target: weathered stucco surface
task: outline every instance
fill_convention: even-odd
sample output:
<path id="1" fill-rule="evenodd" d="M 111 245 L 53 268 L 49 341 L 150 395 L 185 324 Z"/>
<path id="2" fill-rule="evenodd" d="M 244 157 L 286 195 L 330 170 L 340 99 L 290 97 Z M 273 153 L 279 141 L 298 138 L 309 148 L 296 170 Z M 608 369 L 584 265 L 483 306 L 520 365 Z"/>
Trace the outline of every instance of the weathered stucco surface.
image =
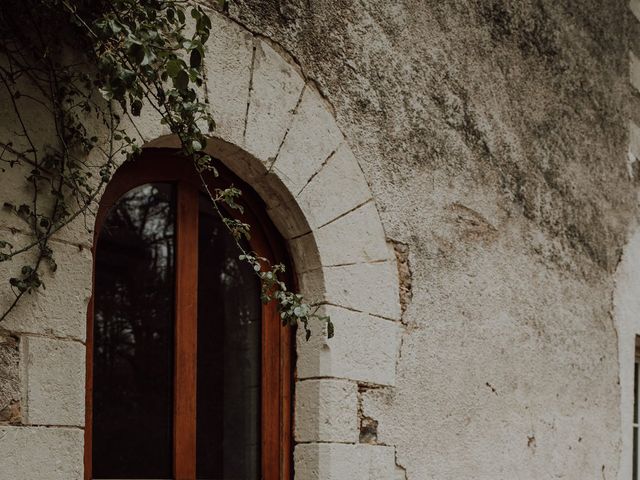
<path id="1" fill-rule="evenodd" d="M 253 31 L 270 38 L 288 50 L 335 108 L 337 120 L 369 181 L 388 237 L 408 244 L 413 298 L 402 318 L 406 326 L 397 367 L 397 387 L 361 390 L 363 414 L 378 421 L 376 442 L 397 446 L 397 459 L 409 479 L 614 478 L 617 470 L 620 432 L 617 341 L 612 315 L 613 274 L 637 211 L 635 182 L 627 172 L 627 130 L 638 104 L 628 85 L 629 44 L 639 43 L 638 29 L 625 1 L 419 1 L 298 1 L 245 0 L 231 2 L 230 15 Z"/>
<path id="2" fill-rule="evenodd" d="M 639 134 L 629 140 L 630 120 L 640 123 L 640 95 L 630 87 L 630 50 L 640 53 L 640 24 L 623 1 L 479 0 L 474 1 L 232 0 L 228 20 L 216 15 L 207 66 L 209 92 L 222 139 L 211 143 L 210 150 L 256 189 L 290 247 L 304 292 L 324 302 L 336 325 L 337 337 L 327 343 L 320 334 L 298 344 L 294 441 L 296 480 L 616 479 L 622 442 L 619 380 L 629 383 L 629 367 L 619 368 L 618 336 L 639 330 L 619 323 L 634 316 L 638 276 L 633 274 L 638 253 L 627 254 L 621 270 L 615 274 L 622 251 L 636 224 Z M 86 309 L 91 287 L 91 233 L 76 225 L 56 238 L 58 273 L 46 273 L 47 292 L 31 296 L 0 327 L 0 459 L 0 478 L 81 479 Z M 155 146 L 171 146 L 156 118 L 142 116 L 137 129 Z M 0 188 L 6 195 L 26 195 L 18 172 L 9 172 Z M 0 212 L 0 227 L 16 244 L 25 240 L 7 213 Z M 15 120 L 2 100 L 0 130 L 10 131 Z M 50 136 L 42 112 L 33 112 L 43 140 Z M 631 358 L 632 345 L 620 340 L 625 360 Z M 12 298 L 8 291 L 0 290 L 0 303 Z"/>

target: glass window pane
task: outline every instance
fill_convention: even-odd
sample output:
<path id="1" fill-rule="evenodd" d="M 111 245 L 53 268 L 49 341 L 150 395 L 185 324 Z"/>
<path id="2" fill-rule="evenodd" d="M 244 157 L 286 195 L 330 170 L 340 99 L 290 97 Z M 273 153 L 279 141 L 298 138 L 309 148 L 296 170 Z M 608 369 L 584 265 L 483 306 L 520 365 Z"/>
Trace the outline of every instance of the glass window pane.
<path id="1" fill-rule="evenodd" d="M 209 206 L 207 199 L 202 197 L 200 203 L 199 236 L 198 341 L 197 436 L 197 479 L 254 480 L 260 479 L 260 453 L 261 307 L 259 282 L 251 267 L 238 260 L 239 250 L 230 234 Z"/>
<path id="2" fill-rule="evenodd" d="M 172 479 L 173 380 L 175 241 L 175 188 L 169 184 L 146 184 L 125 194 L 110 211 L 97 241 L 94 314 L 93 439 L 93 477 L 99 479 Z"/>

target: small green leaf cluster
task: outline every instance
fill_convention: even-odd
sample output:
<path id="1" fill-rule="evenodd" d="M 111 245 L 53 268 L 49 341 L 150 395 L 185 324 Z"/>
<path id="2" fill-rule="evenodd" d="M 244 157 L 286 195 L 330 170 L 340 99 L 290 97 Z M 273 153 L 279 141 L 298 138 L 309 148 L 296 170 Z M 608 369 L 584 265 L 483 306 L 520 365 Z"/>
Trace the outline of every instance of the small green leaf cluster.
<path id="1" fill-rule="evenodd" d="M 285 283 L 280 277 L 285 273 L 286 269 L 283 264 L 277 264 L 269 268 L 269 260 L 252 253 L 243 253 L 238 258 L 251 264 L 261 279 L 261 301 L 266 304 L 273 301 L 277 302 L 278 311 L 283 325 L 302 325 L 305 331 L 305 337 L 308 341 L 311 335 L 310 321 L 314 319 L 327 324 L 327 336 L 331 339 L 334 335 L 334 326 L 329 316 L 317 314 L 321 306 L 312 306 L 305 302 L 302 295 L 289 291 Z"/>
<path id="2" fill-rule="evenodd" d="M 40 278 L 39 272 L 29 265 L 22 266 L 20 277 L 14 277 L 10 278 L 10 285 L 18 291 L 23 293 L 27 292 L 31 292 L 41 287 L 44 288 L 44 284 Z"/>

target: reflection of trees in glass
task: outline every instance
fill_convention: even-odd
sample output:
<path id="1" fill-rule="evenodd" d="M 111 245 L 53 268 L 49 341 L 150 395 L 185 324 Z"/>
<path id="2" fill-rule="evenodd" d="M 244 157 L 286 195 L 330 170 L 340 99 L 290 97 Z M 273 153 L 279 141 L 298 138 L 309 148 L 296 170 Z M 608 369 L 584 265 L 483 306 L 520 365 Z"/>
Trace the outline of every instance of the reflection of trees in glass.
<path id="1" fill-rule="evenodd" d="M 104 454 L 98 456 L 106 464 L 94 466 L 95 473 L 107 476 L 118 473 L 118 465 L 131 476 L 132 463 L 136 462 L 139 473 L 160 476 L 170 473 L 173 332 L 175 239 L 173 188 L 166 184 L 147 184 L 128 192 L 110 211 L 98 241 L 96 263 L 96 291 L 94 323 L 94 449 L 108 446 L 115 456 L 108 465 Z M 140 465 L 140 459 L 152 459 L 161 465 Z"/>
<path id="2" fill-rule="evenodd" d="M 198 463 L 198 478 L 259 479 L 260 465 L 260 409 L 261 321 L 260 284 L 251 266 L 239 260 L 240 251 L 231 235 L 209 206 L 205 199 L 200 204 L 198 318 Z"/>
<path id="3" fill-rule="evenodd" d="M 171 478 L 172 440 L 175 219 L 173 189 L 170 185 L 148 184 L 126 193 L 110 211 L 97 243 L 94 331 L 94 451 L 100 450 L 94 469 L 94 478 Z M 198 244 L 191 246 L 198 249 L 198 352 L 197 465 L 199 478 L 259 479 L 260 465 L 261 306 L 259 281 L 250 265 L 237 259 L 240 252 L 233 238 L 206 201 L 200 204 Z"/>

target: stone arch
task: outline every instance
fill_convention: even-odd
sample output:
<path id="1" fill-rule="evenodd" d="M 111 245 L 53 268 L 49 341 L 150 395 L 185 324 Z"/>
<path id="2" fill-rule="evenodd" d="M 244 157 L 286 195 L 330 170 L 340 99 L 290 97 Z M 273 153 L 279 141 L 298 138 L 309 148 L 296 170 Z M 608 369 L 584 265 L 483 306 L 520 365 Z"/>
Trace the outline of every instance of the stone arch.
<path id="1" fill-rule="evenodd" d="M 329 340 L 317 330 L 308 343 L 301 338 L 297 342 L 297 373 L 295 403 L 295 478 L 396 478 L 395 449 L 390 446 L 359 444 L 359 385 L 393 386 L 400 339 L 399 281 L 395 253 L 388 244 L 371 192 L 357 161 L 335 120 L 330 107 L 311 82 L 304 77 L 297 65 L 275 46 L 222 16 L 212 12 L 213 34 L 207 45 L 207 86 L 217 126 L 215 136 L 208 141 L 207 151 L 255 189 L 267 206 L 267 213 L 288 243 L 301 291 L 310 300 L 321 304 L 336 326 L 336 338 Z M 158 136 L 158 120 L 150 117 L 141 121 L 137 131 L 144 137 L 146 147 L 177 147 L 177 138 L 168 134 Z"/>
<path id="2" fill-rule="evenodd" d="M 317 331 L 310 341 L 298 340 L 295 394 L 295 473 L 297 479 L 336 479 L 405 478 L 396 466 L 394 446 L 360 443 L 360 388 L 394 386 L 401 333 L 398 272 L 393 248 L 389 248 L 370 188 L 327 102 L 284 51 L 217 13 L 212 12 L 213 33 L 207 44 L 207 88 L 217 125 L 216 136 L 208 141 L 208 151 L 254 188 L 267 205 L 267 212 L 288 244 L 302 293 L 320 304 L 336 325 L 336 337 L 329 341 Z M 16 394 L 22 408 L 21 427 L 9 428 L 7 440 L 14 462 L 6 468 L 17 478 L 37 477 L 41 465 L 49 466 L 51 455 L 59 460 L 52 478 L 82 478 L 82 464 L 85 387 L 84 368 L 87 308 L 92 286 L 91 212 L 54 235 L 58 272 L 45 274 L 47 290 L 28 298 L 1 326 L 19 337 L 20 369 L 15 371 Z M 148 147 L 176 147 L 176 140 L 149 107 L 135 121 L 123 117 L 121 127 Z M 27 239 L 12 216 L 0 211 L 0 227 L 10 232 L 15 245 Z M 5 185 L 17 199 L 29 193 L 19 189 L 21 172 L 15 171 Z M 23 444 L 36 445 L 24 459 Z"/>

